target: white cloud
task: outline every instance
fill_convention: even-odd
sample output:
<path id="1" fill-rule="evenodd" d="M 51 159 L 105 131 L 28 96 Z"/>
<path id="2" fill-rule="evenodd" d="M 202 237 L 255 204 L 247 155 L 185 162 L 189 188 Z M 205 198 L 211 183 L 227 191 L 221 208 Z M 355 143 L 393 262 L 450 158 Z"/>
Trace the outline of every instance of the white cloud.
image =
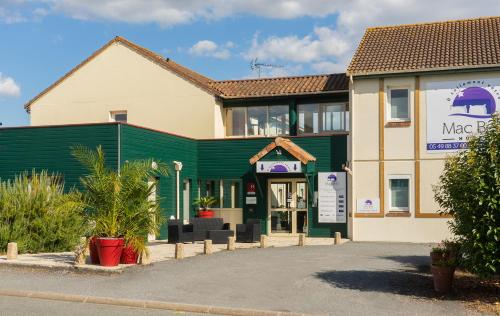
<path id="1" fill-rule="evenodd" d="M 0 74 L 0 96 L 6 96 L 15 97 L 19 96 L 21 91 L 20 87 L 15 81 L 12 77 L 10 77 L 6 76 L 1 73 Z"/>
<path id="2" fill-rule="evenodd" d="M 230 58 L 231 54 L 228 48 L 234 47 L 234 43 L 228 42 L 221 47 L 213 41 L 207 40 L 201 40 L 195 44 L 188 50 L 190 54 L 197 56 L 213 57 L 219 59 L 225 59 Z"/>

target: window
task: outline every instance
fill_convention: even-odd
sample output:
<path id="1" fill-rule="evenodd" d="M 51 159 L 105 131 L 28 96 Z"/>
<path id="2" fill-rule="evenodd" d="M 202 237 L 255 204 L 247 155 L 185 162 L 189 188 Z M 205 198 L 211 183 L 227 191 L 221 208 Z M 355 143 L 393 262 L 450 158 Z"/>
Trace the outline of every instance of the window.
<path id="1" fill-rule="evenodd" d="M 409 89 L 404 89 L 399 88 L 397 89 L 389 89 L 389 103 L 388 116 L 388 120 L 403 121 L 407 121 L 410 119 L 409 112 Z"/>
<path id="2" fill-rule="evenodd" d="M 267 107 L 248 107 L 247 112 L 248 110 L 247 119 L 247 136 L 265 136 L 267 127 Z"/>
<path id="3" fill-rule="evenodd" d="M 390 205 L 390 210 L 397 211 L 408 211 L 410 202 L 410 195 L 409 184 L 410 180 L 409 177 L 399 176 L 401 177 L 390 177 L 389 180 Z"/>
<path id="4" fill-rule="evenodd" d="M 305 133 L 303 134 L 312 133 L 319 133 L 319 104 L 301 104 L 298 106 L 299 126 L 298 131 L 300 134 Z"/>
<path id="5" fill-rule="evenodd" d="M 237 107 L 233 108 L 228 108 L 226 112 L 226 136 L 245 136 L 245 132 L 246 126 L 245 128 L 246 118 L 246 108 L 242 107 Z"/>
<path id="6" fill-rule="evenodd" d="M 232 182 L 231 185 L 231 208 L 240 208 L 240 184 L 239 182 Z"/>
<path id="7" fill-rule="evenodd" d="M 337 103 L 325 103 L 321 104 L 299 104 L 298 109 L 298 134 L 312 134 L 328 132 L 343 131 L 348 131 L 348 111 L 346 111 L 346 105 Z"/>
<path id="8" fill-rule="evenodd" d="M 274 105 L 271 106 L 234 107 L 226 109 L 226 136 L 266 136 L 289 135 L 289 105 Z"/>
<path id="9" fill-rule="evenodd" d="M 268 134 L 269 136 L 284 135 L 289 135 L 289 106 L 285 105 L 279 105 L 277 106 L 268 106 L 269 117 L 268 121 L 269 129 Z"/>
<path id="10" fill-rule="evenodd" d="M 118 111 L 114 112 L 111 112 L 110 115 L 111 121 L 118 122 L 128 123 L 127 122 L 127 111 Z"/>

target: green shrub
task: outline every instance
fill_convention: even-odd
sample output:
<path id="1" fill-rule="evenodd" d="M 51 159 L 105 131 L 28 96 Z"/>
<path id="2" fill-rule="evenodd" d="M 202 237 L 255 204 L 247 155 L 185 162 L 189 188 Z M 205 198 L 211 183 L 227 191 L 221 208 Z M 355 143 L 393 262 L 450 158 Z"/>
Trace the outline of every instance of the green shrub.
<path id="1" fill-rule="evenodd" d="M 63 184 L 56 181 L 59 177 L 48 175 L 45 170 L 38 174 L 33 171 L 30 175 L 26 172 L 15 177 L 13 181 L 0 182 L 0 252 L 6 252 L 7 242 L 17 242 L 20 253 L 56 252 L 63 251 L 72 251 L 85 231 L 85 224 L 83 214 L 83 209 L 79 193 L 74 191 L 65 194 Z"/>
<path id="2" fill-rule="evenodd" d="M 498 274 L 500 267 L 500 254 L 499 250 L 500 240 L 500 122 L 499 116 L 494 116 L 482 134 L 470 138 L 468 142 L 468 148 L 450 157 L 446 160 L 444 171 L 440 178 L 439 184 L 434 188 L 435 198 L 442 208 L 441 214 L 450 214 L 454 219 L 450 222 L 450 227 L 457 239 L 462 255 L 460 259 L 465 268 L 474 273 L 485 277 Z"/>

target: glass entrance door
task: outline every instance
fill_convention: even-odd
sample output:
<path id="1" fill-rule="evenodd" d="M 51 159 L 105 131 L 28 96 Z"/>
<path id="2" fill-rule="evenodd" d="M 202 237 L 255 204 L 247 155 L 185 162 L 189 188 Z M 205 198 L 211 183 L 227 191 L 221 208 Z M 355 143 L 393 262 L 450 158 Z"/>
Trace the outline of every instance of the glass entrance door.
<path id="1" fill-rule="evenodd" d="M 307 187 L 304 179 L 279 179 L 274 180 L 269 180 L 268 187 L 268 230 L 271 235 L 295 235 L 299 233 L 307 233 Z"/>

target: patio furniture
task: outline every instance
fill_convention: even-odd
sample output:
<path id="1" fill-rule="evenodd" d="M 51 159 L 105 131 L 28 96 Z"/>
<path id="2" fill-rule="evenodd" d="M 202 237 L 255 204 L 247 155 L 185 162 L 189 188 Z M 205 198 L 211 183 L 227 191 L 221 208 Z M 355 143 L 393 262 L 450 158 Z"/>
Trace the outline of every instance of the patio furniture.
<path id="1" fill-rule="evenodd" d="M 168 243 L 175 244 L 175 243 L 194 242 L 194 233 L 192 224 L 185 224 L 180 220 L 168 220 Z"/>
<path id="2" fill-rule="evenodd" d="M 260 219 L 248 219 L 245 224 L 236 224 L 236 242 L 257 242 L 260 240 L 261 230 L 261 223 Z"/>
<path id="3" fill-rule="evenodd" d="M 230 236 L 234 236 L 234 231 L 230 230 L 229 223 L 224 223 L 222 218 L 194 218 L 190 220 L 193 226 L 194 238 L 195 241 L 202 241 L 206 239 L 211 239 L 214 244 L 222 244 L 227 243 L 227 238 Z"/>

